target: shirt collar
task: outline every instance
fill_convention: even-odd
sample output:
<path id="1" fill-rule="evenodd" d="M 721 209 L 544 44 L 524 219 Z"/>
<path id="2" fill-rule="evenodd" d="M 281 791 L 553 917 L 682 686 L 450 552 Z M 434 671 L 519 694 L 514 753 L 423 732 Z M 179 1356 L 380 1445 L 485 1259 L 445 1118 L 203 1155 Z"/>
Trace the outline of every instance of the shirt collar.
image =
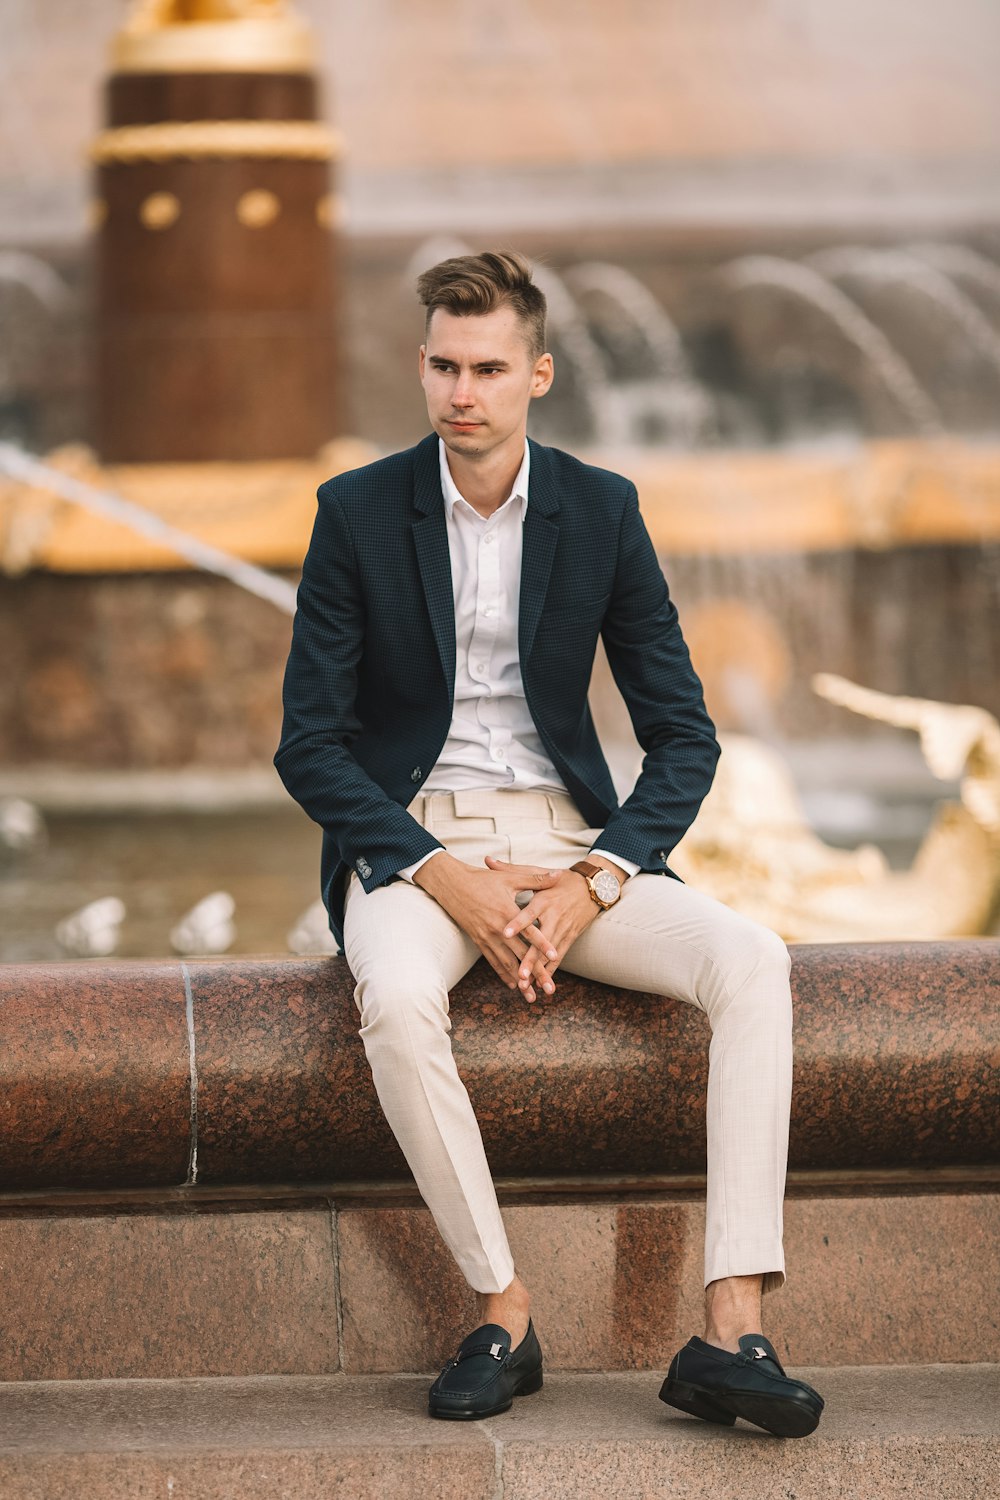
<path id="1" fill-rule="evenodd" d="M 451 473 L 447 458 L 447 450 L 443 440 L 439 436 L 439 456 L 442 488 L 446 513 L 450 518 L 457 500 L 467 506 L 469 505 L 458 489 Z M 521 518 L 523 522 L 527 507 L 530 463 L 530 448 L 526 439 L 522 461 L 507 501 L 516 496 L 521 499 Z"/>

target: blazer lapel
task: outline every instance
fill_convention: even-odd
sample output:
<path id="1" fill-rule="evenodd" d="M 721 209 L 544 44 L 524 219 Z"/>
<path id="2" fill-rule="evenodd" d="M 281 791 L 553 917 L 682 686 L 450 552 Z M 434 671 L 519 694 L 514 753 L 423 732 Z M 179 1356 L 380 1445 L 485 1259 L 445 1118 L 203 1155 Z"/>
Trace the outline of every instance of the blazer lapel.
<path id="1" fill-rule="evenodd" d="M 519 655 L 523 672 L 531 652 L 551 573 L 559 532 L 558 524 L 553 518 L 559 510 L 558 496 L 552 478 L 547 450 L 530 439 L 529 499 L 524 523 L 518 629 Z"/>
<path id="2" fill-rule="evenodd" d="M 412 526 L 419 568 L 433 632 L 447 683 L 450 699 L 454 696 L 456 648 L 453 583 L 443 497 L 440 480 L 438 440 L 435 433 L 417 445 L 414 462 L 414 503 L 421 516 Z"/>

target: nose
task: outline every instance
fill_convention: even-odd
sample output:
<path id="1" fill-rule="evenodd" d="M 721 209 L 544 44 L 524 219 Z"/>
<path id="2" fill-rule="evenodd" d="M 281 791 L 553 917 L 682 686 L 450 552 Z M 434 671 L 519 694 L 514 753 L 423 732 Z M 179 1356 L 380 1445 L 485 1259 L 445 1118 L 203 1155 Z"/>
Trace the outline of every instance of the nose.
<path id="1" fill-rule="evenodd" d="M 467 409 L 474 404 L 475 398 L 472 390 L 471 379 L 466 373 L 457 377 L 454 385 L 451 399 L 453 407 Z"/>

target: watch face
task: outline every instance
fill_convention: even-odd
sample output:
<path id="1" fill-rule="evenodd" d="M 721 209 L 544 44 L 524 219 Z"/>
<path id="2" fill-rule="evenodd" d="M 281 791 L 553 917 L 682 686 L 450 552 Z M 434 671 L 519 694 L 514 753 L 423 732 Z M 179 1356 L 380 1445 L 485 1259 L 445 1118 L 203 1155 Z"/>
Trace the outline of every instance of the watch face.
<path id="1" fill-rule="evenodd" d="M 620 894 L 620 885 L 618 879 L 608 871 L 602 871 L 593 878 L 593 888 L 602 901 L 611 903 L 616 901 Z"/>

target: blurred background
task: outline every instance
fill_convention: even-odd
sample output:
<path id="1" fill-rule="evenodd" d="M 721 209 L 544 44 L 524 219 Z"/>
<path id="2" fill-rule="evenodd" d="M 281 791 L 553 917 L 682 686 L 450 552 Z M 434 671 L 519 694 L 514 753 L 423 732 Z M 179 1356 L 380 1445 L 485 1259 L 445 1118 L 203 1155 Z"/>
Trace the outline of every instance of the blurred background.
<path id="1" fill-rule="evenodd" d="M 287 799 L 272 769 L 293 592 L 322 478 L 416 441 L 428 430 L 415 361 L 423 324 L 412 283 L 425 265 L 463 251 L 512 246 L 530 255 L 548 297 L 556 386 L 532 411 L 531 436 L 632 476 L 725 746 L 725 772 L 678 869 L 797 939 L 997 931 L 1000 752 L 1000 12 L 993 0 L 621 0 L 615 7 L 558 0 L 297 1 L 265 0 L 0 0 L 0 629 L 0 961 L 118 953 L 324 951 L 317 912 L 319 832 Z M 621 703 L 599 661 L 592 700 L 623 793 L 638 759 Z"/>

